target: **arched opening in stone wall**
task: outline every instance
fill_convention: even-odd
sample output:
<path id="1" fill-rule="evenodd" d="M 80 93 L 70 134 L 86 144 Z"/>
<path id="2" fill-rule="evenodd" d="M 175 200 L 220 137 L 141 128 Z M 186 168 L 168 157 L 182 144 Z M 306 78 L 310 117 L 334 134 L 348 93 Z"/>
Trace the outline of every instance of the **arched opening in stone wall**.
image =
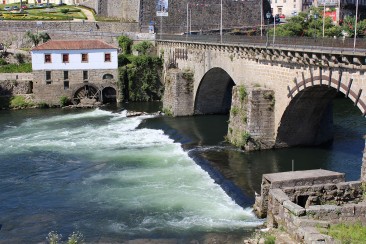
<path id="1" fill-rule="evenodd" d="M 230 112 L 232 93 L 232 89 L 235 84 L 233 80 L 228 73 L 224 70 L 220 68 L 213 68 L 206 73 L 202 79 L 198 88 L 195 100 L 194 110 L 194 114 L 226 114 Z"/>
<path id="2" fill-rule="evenodd" d="M 347 103 L 348 107 L 357 111 L 361 118 L 362 112 L 351 104 L 354 102 L 351 98 L 344 99 L 346 95 L 336 89 L 327 85 L 316 85 L 314 86 L 306 87 L 294 96 L 282 116 L 277 133 L 277 135 L 275 147 L 309 146 L 317 146 L 327 144 L 332 142 L 334 134 L 333 111 L 333 104 L 336 100 L 338 105 L 342 97 L 341 103 Z"/>
<path id="3" fill-rule="evenodd" d="M 105 87 L 102 91 L 102 102 L 105 103 L 115 103 L 117 101 L 116 98 L 117 92 L 116 94 L 116 89 L 115 89 L 112 87 Z"/>

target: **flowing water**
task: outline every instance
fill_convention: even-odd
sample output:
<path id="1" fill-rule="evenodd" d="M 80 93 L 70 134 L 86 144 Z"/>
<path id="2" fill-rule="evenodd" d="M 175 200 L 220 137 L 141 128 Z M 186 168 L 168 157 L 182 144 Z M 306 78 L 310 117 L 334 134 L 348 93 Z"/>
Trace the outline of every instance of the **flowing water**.
<path id="1" fill-rule="evenodd" d="M 50 231 L 58 231 L 66 236 L 74 231 L 79 231 L 84 234 L 88 242 L 120 242 L 127 239 L 142 238 L 174 238 L 185 242 L 212 233 L 222 233 L 236 235 L 243 235 L 261 222 L 255 218 L 248 206 L 244 209 L 237 205 L 204 170 L 194 162 L 182 148 L 180 144 L 176 143 L 160 130 L 144 128 L 136 129 L 141 121 L 147 117 L 127 118 L 125 113 L 115 113 L 97 109 L 88 111 L 39 110 L 2 112 L 1 119 L 0 148 L 0 192 L 0 241 L 6 243 L 15 242 L 32 243 L 43 241 Z"/>
<path id="2" fill-rule="evenodd" d="M 227 129 L 227 116 L 206 116 L 175 118 L 147 116 L 128 118 L 121 108 L 74 111 L 57 109 L 45 110 L 0 111 L 0 243 L 41 243 L 50 231 L 57 231 L 65 237 L 75 231 L 83 233 L 87 242 L 118 243 L 132 239 L 172 239 L 180 243 L 188 243 L 192 241 L 211 243 L 215 240 L 219 243 L 239 243 L 241 239 L 249 235 L 263 221 L 256 219 L 251 210 L 255 191 L 259 190 L 262 173 L 291 170 L 291 161 L 295 160 L 295 170 L 321 168 L 345 172 L 348 180 L 359 179 L 362 151 L 364 146 L 365 120 L 355 108 L 345 100 L 338 100 L 335 107 L 335 140 L 331 146 L 320 148 L 299 148 L 250 152 L 243 152 L 225 143 L 223 139 Z M 124 107 L 140 110 L 130 104 Z M 149 107 L 143 110 L 155 110 Z"/>

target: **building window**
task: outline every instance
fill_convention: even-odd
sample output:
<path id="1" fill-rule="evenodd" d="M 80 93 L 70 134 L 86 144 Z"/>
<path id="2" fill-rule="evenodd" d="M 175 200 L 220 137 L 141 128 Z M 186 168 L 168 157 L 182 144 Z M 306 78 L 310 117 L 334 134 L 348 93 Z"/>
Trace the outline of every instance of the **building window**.
<path id="1" fill-rule="evenodd" d="M 105 55 L 105 62 L 111 62 L 111 54 L 109 53 L 105 53 L 104 57 Z"/>
<path id="2" fill-rule="evenodd" d="M 46 80 L 46 84 L 51 84 L 51 71 L 46 71 L 46 78 L 45 76 Z"/>
<path id="3" fill-rule="evenodd" d="M 85 71 L 84 69 L 83 73 L 83 77 L 84 83 L 86 80 L 86 83 L 89 77 L 88 76 L 88 71 Z"/>
<path id="4" fill-rule="evenodd" d="M 62 72 L 64 73 L 64 80 L 68 80 L 69 78 L 69 72 L 67 71 Z"/>
<path id="5" fill-rule="evenodd" d="M 69 54 L 62 54 L 62 62 L 64 63 L 68 63 L 69 61 Z"/>
<path id="6" fill-rule="evenodd" d="M 103 77 L 103 79 L 113 79 L 113 75 L 111 74 L 104 74 Z"/>
<path id="7" fill-rule="evenodd" d="M 88 54 L 84 53 L 82 54 L 81 55 L 81 62 L 88 62 Z"/>
<path id="8" fill-rule="evenodd" d="M 64 81 L 64 90 L 70 89 L 69 88 L 69 81 Z"/>
<path id="9" fill-rule="evenodd" d="M 51 54 L 45 54 L 44 57 L 44 62 L 47 63 L 51 63 L 52 62 L 51 58 Z"/>

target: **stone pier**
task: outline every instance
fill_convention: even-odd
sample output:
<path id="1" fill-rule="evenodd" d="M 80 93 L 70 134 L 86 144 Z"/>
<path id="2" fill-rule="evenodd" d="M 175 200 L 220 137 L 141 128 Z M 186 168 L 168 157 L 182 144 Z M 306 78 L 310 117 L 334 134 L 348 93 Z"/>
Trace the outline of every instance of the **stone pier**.
<path id="1" fill-rule="evenodd" d="M 361 181 L 365 183 L 366 181 L 366 142 L 365 144 L 365 148 L 363 154 L 362 164 L 361 171 Z M 364 137 L 365 141 L 366 139 L 366 134 Z"/>

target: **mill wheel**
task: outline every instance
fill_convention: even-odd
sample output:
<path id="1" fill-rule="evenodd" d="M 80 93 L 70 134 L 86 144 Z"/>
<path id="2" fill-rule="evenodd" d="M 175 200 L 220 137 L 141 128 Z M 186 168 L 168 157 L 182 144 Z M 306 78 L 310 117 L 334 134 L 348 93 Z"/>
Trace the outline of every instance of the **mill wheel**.
<path id="1" fill-rule="evenodd" d="M 94 87 L 89 85 L 85 85 L 77 90 L 74 94 L 73 98 L 74 104 L 79 104 L 81 101 L 86 100 L 93 100 L 96 102 L 100 100 L 100 92 Z"/>

